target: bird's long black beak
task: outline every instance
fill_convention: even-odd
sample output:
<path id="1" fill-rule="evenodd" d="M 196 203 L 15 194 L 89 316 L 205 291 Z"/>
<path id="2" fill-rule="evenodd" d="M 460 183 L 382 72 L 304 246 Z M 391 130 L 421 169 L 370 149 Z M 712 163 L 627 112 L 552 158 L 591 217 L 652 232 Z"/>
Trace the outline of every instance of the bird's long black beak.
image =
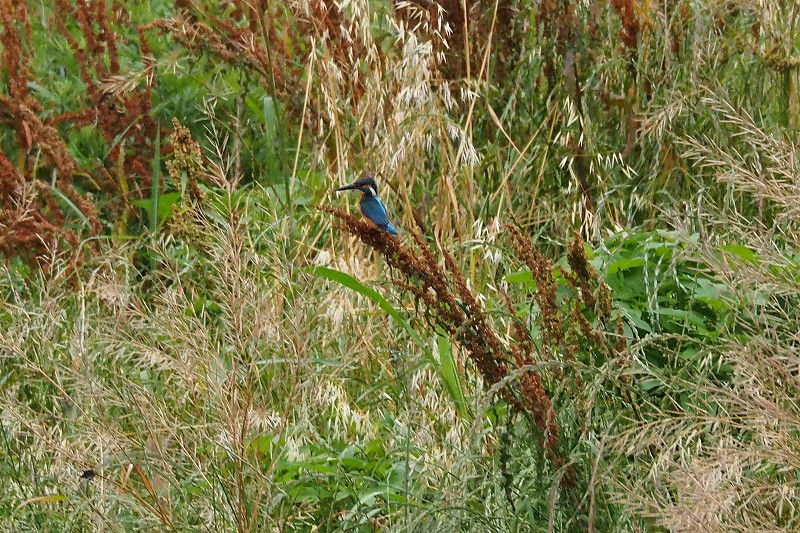
<path id="1" fill-rule="evenodd" d="M 355 184 L 351 184 L 346 186 L 345 186 L 334 189 L 337 191 L 353 190 L 357 190 L 358 189 L 356 185 Z"/>

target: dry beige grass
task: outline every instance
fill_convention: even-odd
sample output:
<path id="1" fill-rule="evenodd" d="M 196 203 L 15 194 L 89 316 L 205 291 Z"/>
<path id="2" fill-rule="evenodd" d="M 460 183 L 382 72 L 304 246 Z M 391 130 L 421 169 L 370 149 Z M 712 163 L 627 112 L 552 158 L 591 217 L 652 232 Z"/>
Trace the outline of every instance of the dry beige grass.
<path id="1" fill-rule="evenodd" d="M 0 396 L 5 441 L 17 451 L 20 471 L 32 470 L 39 481 L 18 477 L 7 483 L 6 497 L 15 502 L 52 494 L 64 496 L 63 510 L 77 528 L 116 529 L 131 525 L 183 530 L 213 523 L 213 528 L 257 531 L 281 529 L 309 521 L 311 506 L 286 504 L 286 491 L 274 478 L 277 462 L 312 460 L 309 449 L 340 441 L 365 446 L 371 439 L 383 439 L 386 449 L 415 449 L 415 483 L 434 488 L 453 475 L 452 465 L 459 464 L 460 475 L 475 477 L 474 466 L 462 458 L 468 427 L 460 420 L 430 367 L 419 368 L 421 353 L 398 346 L 408 392 L 389 394 L 373 388 L 376 382 L 392 383 L 398 378 L 383 347 L 395 334 L 374 317 L 374 304 L 343 288 L 326 286 L 299 270 L 305 260 L 304 246 L 290 240 L 287 220 L 272 213 L 256 216 L 243 204 L 234 220 L 210 219 L 197 212 L 188 217 L 198 238 L 193 250 L 168 236 L 158 242 L 152 252 L 159 260 L 159 270 L 141 280 L 130 264 L 131 247 L 111 248 L 88 269 L 66 276 L 58 259 L 52 260 L 50 277 L 20 288 L 11 271 L 4 269 L 2 286 L 15 320 L 0 333 L 0 355 L 14 376 Z M 8 523 L 11 529 L 27 528 L 45 503 L 31 502 L 20 508 Z M 391 434 L 380 423 L 383 413 L 397 410 L 398 421 Z M 270 233 L 271 252 L 265 253 L 253 238 Z M 267 452 L 265 441 L 281 439 L 277 451 Z M 98 475 L 90 482 L 81 479 L 81 473 L 92 468 Z M 441 497 L 456 506 L 459 491 Z M 379 332 L 380 344 L 371 340 Z"/>
<path id="2" fill-rule="evenodd" d="M 714 170 L 720 183 L 731 188 L 733 199 L 722 205 L 703 205 L 701 224 L 708 238 L 696 246 L 699 253 L 740 301 L 732 302 L 742 310 L 728 339 L 710 348 L 714 369 L 723 364 L 731 369 L 730 379 L 715 379 L 714 374 L 691 375 L 671 383 L 672 409 L 657 411 L 647 421 L 636 425 L 614 445 L 620 454 L 629 454 L 633 483 L 622 487 L 626 506 L 672 532 L 797 531 L 800 526 L 797 504 L 800 487 L 796 474 L 800 469 L 800 414 L 797 399 L 800 394 L 800 360 L 797 305 L 800 288 L 794 251 L 800 247 L 796 213 L 800 187 L 797 180 L 798 147 L 780 134 L 768 131 L 751 116 L 716 94 L 705 100 L 742 141 L 743 151 L 730 153 L 705 137 L 684 140 L 686 155 L 700 167 Z M 719 253 L 718 241 L 741 243 L 754 254 Z M 761 208 L 761 220 L 752 221 L 741 210 L 753 211 L 748 203 L 754 199 Z"/>

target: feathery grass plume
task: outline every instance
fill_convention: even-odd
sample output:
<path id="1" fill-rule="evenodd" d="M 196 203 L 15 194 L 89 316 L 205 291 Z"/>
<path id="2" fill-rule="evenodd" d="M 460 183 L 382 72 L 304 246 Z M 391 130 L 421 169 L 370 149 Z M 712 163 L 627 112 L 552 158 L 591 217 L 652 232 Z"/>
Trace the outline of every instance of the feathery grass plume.
<path id="1" fill-rule="evenodd" d="M 720 339 L 708 339 L 707 348 L 714 370 L 668 376 L 662 385 L 665 406 L 643 406 L 644 416 L 615 439 L 613 449 L 629 460 L 626 469 L 635 483 L 618 486 L 619 499 L 630 509 L 671 531 L 764 531 L 787 532 L 800 530 L 800 483 L 796 474 L 800 469 L 800 381 L 800 351 L 798 345 L 800 326 L 800 291 L 797 252 L 800 247 L 800 228 L 797 223 L 799 188 L 797 180 L 800 151 L 788 132 L 757 118 L 746 106 L 733 105 L 725 95 L 713 94 L 705 99 L 717 122 L 730 130 L 725 146 L 705 135 L 682 139 L 683 156 L 730 190 L 726 198 L 702 197 L 698 202 L 698 211 L 692 221 L 705 238 L 687 242 L 729 292 L 736 314 L 729 334 Z"/>
<path id="2" fill-rule="evenodd" d="M 409 385 L 415 392 L 413 402 L 390 386 L 396 378 L 369 355 L 384 340 L 365 313 L 347 313 L 344 331 L 336 327 L 334 319 L 319 311 L 322 300 L 358 307 L 351 293 L 342 293 L 313 281 L 296 267 L 307 259 L 297 254 L 297 224 L 265 195 L 254 200 L 251 194 L 231 199 L 223 193 L 212 206 L 230 200 L 223 213 L 190 205 L 188 219 L 198 227 L 183 240 L 163 232 L 156 241 L 111 244 L 68 279 L 57 276 L 62 258 L 26 285 L 12 265 L 0 263 L 0 293 L 10 312 L 0 313 L 0 359 L 8 371 L 0 395 L 3 457 L 14 457 L 16 467 L 3 478 L 6 496 L 0 503 L 0 514 L 10 529 L 58 529 L 66 521 L 84 531 L 99 523 L 119 529 L 149 527 L 186 530 L 208 527 L 254 532 L 284 528 L 308 529 L 319 523 L 356 524 L 364 513 L 391 524 L 401 523 L 404 505 L 417 517 L 418 497 L 441 485 L 455 503 L 462 487 L 451 482 L 450 466 L 462 457 L 468 429 L 437 386 L 439 377 L 429 367 L 410 370 Z M 159 259 L 158 271 L 143 274 L 132 267 L 130 256 L 143 245 Z M 44 492 L 70 495 L 64 506 L 26 505 L 15 511 L 14 506 Z M 398 496 L 369 502 L 363 495 L 375 492 L 375 483 Z M 472 457 L 458 472 L 477 478 Z M 90 468 L 97 475 L 90 481 L 80 476 Z"/>
<path id="3" fill-rule="evenodd" d="M 301 421 L 293 421 L 301 437 L 286 434 L 287 422 L 317 408 L 308 398 L 296 402 L 300 393 L 311 396 L 320 388 L 304 383 L 314 376 L 302 351 L 306 338 L 297 339 L 294 327 L 311 332 L 316 328 L 302 322 L 310 305 L 300 305 L 291 325 L 286 320 L 280 273 L 265 281 L 262 269 L 286 273 L 290 263 L 276 251 L 256 257 L 246 238 L 244 215 L 211 222 L 195 209 L 193 219 L 203 240 L 190 249 L 168 236 L 153 245 L 162 267 L 143 289 L 130 262 L 130 248 L 108 248 L 105 254 L 87 258 L 91 268 L 77 272 L 70 281 L 58 276 L 61 258 L 29 284 L 14 287 L 13 270 L 4 264 L 0 292 L 19 316 L 0 315 L 0 356 L 9 371 L 0 398 L 3 414 L 4 453 L 20 453 L 17 472 L 4 480 L 8 498 L 0 507 L 14 529 L 25 530 L 33 522 L 51 524 L 67 521 L 58 508 L 46 518 L 36 518 L 33 506 L 16 513 L 8 509 L 46 487 L 88 504 L 63 510 L 77 529 L 91 529 L 98 521 L 124 529 L 131 524 L 187 530 L 214 524 L 220 528 L 259 531 L 276 529 L 275 521 L 301 522 L 303 511 L 279 502 L 273 479 L 277 461 L 293 439 L 319 434 Z M 79 474 L 89 468 L 97 474 L 88 486 Z M 269 232 L 277 242 L 282 230 L 273 224 Z M 85 326 L 75 327 L 78 315 L 86 318 Z M 289 357 L 286 346 L 298 349 Z"/>
<path id="4" fill-rule="evenodd" d="M 493 80 L 499 86 L 503 85 L 504 78 L 513 68 L 523 50 L 522 42 L 527 28 L 519 14 L 526 8 L 515 2 L 503 1 L 482 3 L 473 1 L 445 0 L 438 2 L 424 2 L 417 0 L 402 0 L 394 3 L 394 16 L 416 30 L 421 30 L 426 38 L 432 38 L 437 55 L 441 58 L 440 66 L 442 74 L 450 81 L 458 81 L 476 77 L 481 70 L 482 59 L 489 48 L 493 51 Z M 425 19 L 436 21 L 435 25 L 425 23 Z"/>

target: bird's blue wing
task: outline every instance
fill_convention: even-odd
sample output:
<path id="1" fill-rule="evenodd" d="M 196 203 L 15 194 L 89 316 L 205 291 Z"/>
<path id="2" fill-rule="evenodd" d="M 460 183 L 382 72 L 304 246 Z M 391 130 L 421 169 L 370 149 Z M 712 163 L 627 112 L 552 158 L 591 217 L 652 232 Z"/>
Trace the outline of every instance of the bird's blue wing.
<path id="1" fill-rule="evenodd" d="M 380 200 L 376 197 L 366 195 L 361 199 L 360 204 L 361 210 L 365 217 L 369 218 L 372 221 L 381 229 L 390 233 L 397 234 L 396 230 L 392 225 L 389 220 L 387 211 Z"/>

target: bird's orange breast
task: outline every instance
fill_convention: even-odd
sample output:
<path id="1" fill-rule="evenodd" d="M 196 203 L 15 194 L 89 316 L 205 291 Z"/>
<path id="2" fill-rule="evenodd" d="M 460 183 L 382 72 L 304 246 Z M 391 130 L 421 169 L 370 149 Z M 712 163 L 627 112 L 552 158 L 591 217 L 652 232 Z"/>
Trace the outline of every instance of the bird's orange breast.
<path id="1" fill-rule="evenodd" d="M 376 223 L 365 214 L 362 211 L 362 217 L 367 224 L 374 229 L 380 229 Z"/>

